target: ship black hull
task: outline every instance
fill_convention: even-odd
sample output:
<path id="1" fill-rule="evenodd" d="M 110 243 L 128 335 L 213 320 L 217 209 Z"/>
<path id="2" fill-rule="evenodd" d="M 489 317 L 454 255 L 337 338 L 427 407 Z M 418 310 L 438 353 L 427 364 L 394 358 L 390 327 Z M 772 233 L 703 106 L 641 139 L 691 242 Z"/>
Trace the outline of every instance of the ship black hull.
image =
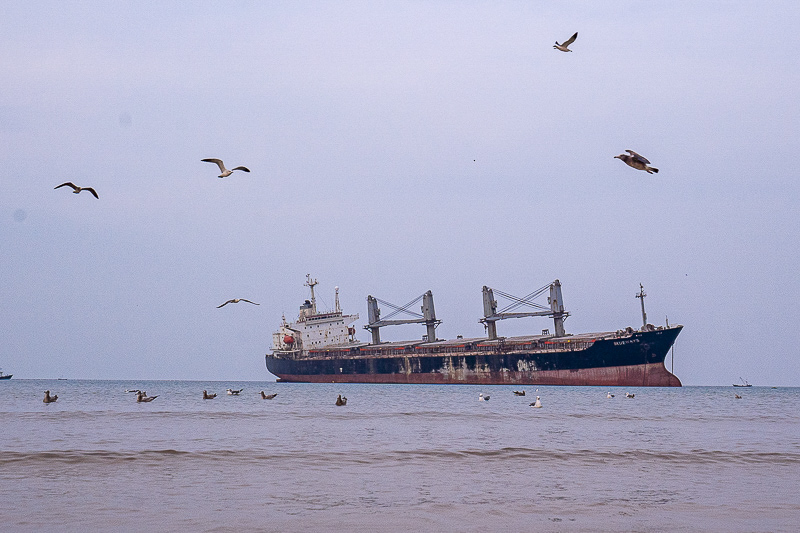
<path id="1" fill-rule="evenodd" d="M 456 354 L 414 354 L 384 357 L 350 356 L 293 359 L 270 355 L 265 356 L 267 369 L 282 381 L 298 382 L 456 384 L 574 385 L 589 386 L 681 386 L 680 380 L 666 369 L 664 362 L 668 352 L 682 328 L 678 326 L 667 329 L 635 333 L 627 337 L 598 340 L 584 350 L 490 351 Z"/>

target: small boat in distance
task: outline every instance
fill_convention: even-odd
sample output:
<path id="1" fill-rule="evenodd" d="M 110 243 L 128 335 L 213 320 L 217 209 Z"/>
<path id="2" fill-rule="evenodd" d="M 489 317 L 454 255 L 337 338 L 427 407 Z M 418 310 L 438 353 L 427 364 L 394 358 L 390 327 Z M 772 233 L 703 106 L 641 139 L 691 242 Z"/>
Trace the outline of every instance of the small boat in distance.
<path id="1" fill-rule="evenodd" d="M 12 378 L 12 375 L 10 374 L 4 374 L 2 371 L 2 369 L 0 369 L 0 380 L 7 380 Z"/>
<path id="2" fill-rule="evenodd" d="M 748 382 L 742 378 L 740 376 L 740 380 L 743 382 L 740 384 L 733 384 L 734 387 L 752 387 L 752 385 Z"/>

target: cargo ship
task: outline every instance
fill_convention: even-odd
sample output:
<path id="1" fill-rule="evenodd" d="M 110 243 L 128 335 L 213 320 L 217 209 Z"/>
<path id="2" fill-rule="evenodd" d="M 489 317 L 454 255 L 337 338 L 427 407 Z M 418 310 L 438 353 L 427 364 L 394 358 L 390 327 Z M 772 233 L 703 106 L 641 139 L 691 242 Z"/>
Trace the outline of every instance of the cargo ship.
<path id="1" fill-rule="evenodd" d="M 523 297 L 518 297 L 483 286 L 484 317 L 479 320 L 485 327 L 486 337 L 443 340 L 436 337 L 436 327 L 442 322 L 436 318 L 431 290 L 402 307 L 368 296 L 367 301 L 368 324 L 363 327 L 371 332 L 371 342 L 358 341 L 353 323 L 360 318 L 358 314 L 343 314 L 339 304 L 339 288 L 335 287 L 335 307 L 333 311 L 317 312 L 314 288 L 318 282 L 307 275 L 306 283 L 312 295 L 302 304 L 296 321 L 287 323 L 286 316 L 273 336 L 273 352 L 266 355 L 266 368 L 282 382 L 440 384 L 619 386 L 681 386 L 680 380 L 665 367 L 665 359 L 683 326 L 655 326 L 647 322 L 644 303 L 645 293 L 642 285 L 636 297 L 641 299 L 643 325 L 639 328 L 628 327 L 610 332 L 567 334 L 563 324 L 569 314 L 563 307 L 561 284 L 558 279 Z M 505 337 L 497 334 L 498 321 L 507 319 L 546 315 L 554 320 L 554 330 L 544 329 L 541 334 Z M 381 342 L 380 329 L 398 324 L 423 324 L 427 332 L 418 340 Z M 494 292 L 510 300 L 511 304 L 499 310 Z M 394 311 L 382 319 L 380 305 L 392 307 Z M 535 302 L 549 290 L 548 306 Z M 421 314 L 411 311 L 412 306 L 421 301 Z M 412 318 L 392 319 L 403 312 Z M 532 310 L 518 312 L 519 307 Z"/>

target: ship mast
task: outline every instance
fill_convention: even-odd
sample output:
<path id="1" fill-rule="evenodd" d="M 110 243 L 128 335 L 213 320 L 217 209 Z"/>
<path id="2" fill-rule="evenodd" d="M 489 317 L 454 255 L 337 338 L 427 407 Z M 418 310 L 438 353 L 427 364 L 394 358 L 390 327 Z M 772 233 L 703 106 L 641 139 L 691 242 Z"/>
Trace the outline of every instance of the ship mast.
<path id="1" fill-rule="evenodd" d="M 640 282 L 640 293 L 636 294 L 636 298 L 639 298 L 641 302 L 641 306 L 643 323 L 643 327 L 647 327 L 647 318 L 645 310 L 644 298 L 647 296 L 643 289 L 643 286 Z"/>
<path id="2" fill-rule="evenodd" d="M 314 291 L 314 288 L 318 283 L 316 279 L 311 280 L 310 274 L 307 274 L 307 280 L 305 286 L 310 287 L 311 292 L 311 296 L 312 314 L 317 314 L 316 303 Z"/>

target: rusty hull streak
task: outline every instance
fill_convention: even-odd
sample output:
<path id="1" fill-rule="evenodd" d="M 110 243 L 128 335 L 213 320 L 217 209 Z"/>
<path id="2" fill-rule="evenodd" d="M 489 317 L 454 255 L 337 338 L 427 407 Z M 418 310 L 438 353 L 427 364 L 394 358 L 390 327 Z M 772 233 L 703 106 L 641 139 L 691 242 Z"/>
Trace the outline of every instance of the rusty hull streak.
<path id="1" fill-rule="evenodd" d="M 282 374 L 278 381 L 283 382 L 340 383 L 383 383 L 406 384 L 467 384 L 500 385 L 508 384 L 521 385 L 606 386 L 639 386 L 678 387 L 682 386 L 680 380 L 666 369 L 663 363 L 653 363 L 637 365 L 570 370 L 509 371 L 493 372 L 489 371 L 465 372 L 449 368 L 445 372 L 376 374 L 290 375 Z"/>

